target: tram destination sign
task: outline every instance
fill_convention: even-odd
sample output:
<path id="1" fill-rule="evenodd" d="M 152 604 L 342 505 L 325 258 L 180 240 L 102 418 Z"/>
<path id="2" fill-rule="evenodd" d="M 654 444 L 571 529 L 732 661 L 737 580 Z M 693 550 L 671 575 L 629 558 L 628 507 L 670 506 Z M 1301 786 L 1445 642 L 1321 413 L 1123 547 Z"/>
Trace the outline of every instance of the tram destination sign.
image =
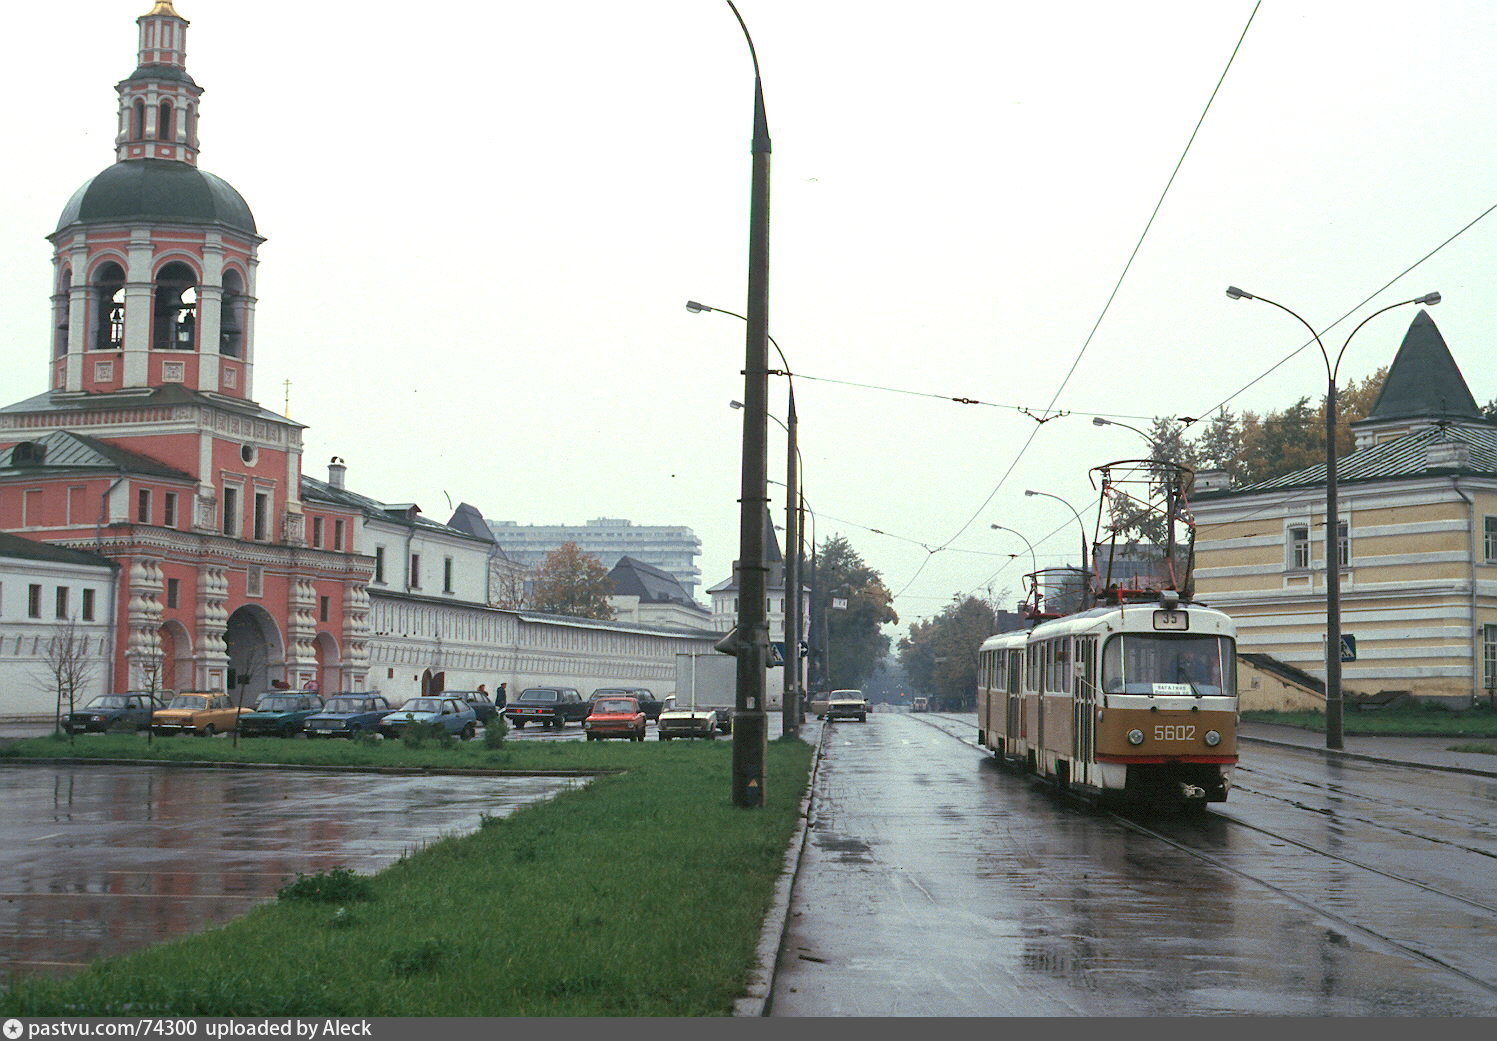
<path id="1" fill-rule="evenodd" d="M 1189 617 L 1187 612 L 1182 610 L 1154 610 L 1153 615 L 1153 628 L 1157 631 L 1189 631 Z"/>

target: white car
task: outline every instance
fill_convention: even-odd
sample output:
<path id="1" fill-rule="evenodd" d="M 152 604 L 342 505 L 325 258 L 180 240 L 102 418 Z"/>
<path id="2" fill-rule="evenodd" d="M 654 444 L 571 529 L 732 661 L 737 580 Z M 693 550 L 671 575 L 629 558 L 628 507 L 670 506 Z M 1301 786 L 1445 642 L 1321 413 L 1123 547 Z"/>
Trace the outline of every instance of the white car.
<path id="1" fill-rule="evenodd" d="M 667 741 L 677 737 L 700 737 L 713 739 L 718 729 L 717 713 L 712 708 L 674 708 L 662 711 L 658 720 L 658 733 L 660 741 Z"/>
<path id="2" fill-rule="evenodd" d="M 825 720 L 830 721 L 836 719 L 854 719 L 865 723 L 870 707 L 860 690 L 836 690 L 829 695 L 825 712 Z"/>

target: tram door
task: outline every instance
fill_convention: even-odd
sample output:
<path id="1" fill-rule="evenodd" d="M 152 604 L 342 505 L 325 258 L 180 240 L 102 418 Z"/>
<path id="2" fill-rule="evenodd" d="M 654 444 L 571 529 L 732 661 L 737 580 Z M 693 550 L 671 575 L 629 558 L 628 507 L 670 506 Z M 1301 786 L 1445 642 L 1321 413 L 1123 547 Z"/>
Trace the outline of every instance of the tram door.
<path id="1" fill-rule="evenodd" d="M 1075 637 L 1073 681 L 1074 685 L 1073 714 L 1073 760 L 1076 775 L 1073 779 L 1085 783 L 1095 783 L 1092 776 L 1095 745 L 1096 697 L 1097 685 L 1097 652 L 1098 638 L 1094 636 Z"/>

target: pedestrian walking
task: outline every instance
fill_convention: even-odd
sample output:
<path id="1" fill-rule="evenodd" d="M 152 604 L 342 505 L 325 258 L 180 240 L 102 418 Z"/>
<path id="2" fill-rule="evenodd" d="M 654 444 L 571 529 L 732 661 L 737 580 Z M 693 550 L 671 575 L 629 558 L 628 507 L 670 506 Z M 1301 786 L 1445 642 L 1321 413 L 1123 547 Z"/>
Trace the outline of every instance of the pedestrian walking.
<path id="1" fill-rule="evenodd" d="M 507 684 L 501 681 L 495 693 L 494 700 L 497 707 L 502 708 L 506 706 L 507 702 Z"/>

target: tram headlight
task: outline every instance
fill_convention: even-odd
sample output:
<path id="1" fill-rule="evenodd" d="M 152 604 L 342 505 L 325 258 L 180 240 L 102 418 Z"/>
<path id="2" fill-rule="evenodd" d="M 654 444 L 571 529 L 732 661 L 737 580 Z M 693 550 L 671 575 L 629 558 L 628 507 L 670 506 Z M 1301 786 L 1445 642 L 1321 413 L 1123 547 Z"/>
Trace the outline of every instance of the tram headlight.
<path id="1" fill-rule="evenodd" d="M 1211 747 L 1215 747 L 1220 744 L 1221 738 L 1220 733 L 1214 730 L 1210 730 L 1205 733 L 1204 740 L 1207 746 Z"/>
<path id="2" fill-rule="evenodd" d="M 1126 736 L 1130 744 L 1137 746 L 1142 744 L 1144 740 L 1144 735 L 1142 731 L 1138 729 L 1131 729 Z"/>

